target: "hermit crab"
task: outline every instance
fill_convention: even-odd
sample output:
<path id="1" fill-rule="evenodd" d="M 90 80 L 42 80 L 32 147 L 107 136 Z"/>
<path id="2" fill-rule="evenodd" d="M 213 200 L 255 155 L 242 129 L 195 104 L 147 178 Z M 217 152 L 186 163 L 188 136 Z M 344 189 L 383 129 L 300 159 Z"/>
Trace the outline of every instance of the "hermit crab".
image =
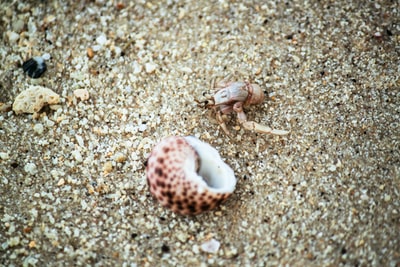
<path id="1" fill-rule="evenodd" d="M 261 104 L 264 100 L 265 97 L 263 92 L 259 85 L 245 81 L 229 82 L 225 79 L 217 83 L 216 86 L 212 86 L 215 90 L 214 95 L 208 97 L 208 99 L 203 103 L 205 107 L 216 109 L 216 117 L 220 125 L 228 137 L 230 133 L 223 119 L 223 115 L 235 112 L 237 113 L 239 123 L 246 129 L 261 133 L 265 133 L 277 135 L 287 135 L 290 131 L 273 129 L 269 127 L 256 122 L 247 120 L 247 116 L 244 112 L 243 108 L 250 105 Z"/>
<path id="2" fill-rule="evenodd" d="M 192 136 L 181 137 L 179 136 L 170 136 L 160 141 L 153 149 L 146 163 L 146 174 L 148 186 L 151 193 L 158 202 L 163 206 L 177 213 L 185 215 L 193 215 L 213 209 L 219 204 L 228 198 L 234 191 L 236 184 L 236 178 L 233 171 L 227 164 L 223 162 L 216 149 L 204 142 Z"/>

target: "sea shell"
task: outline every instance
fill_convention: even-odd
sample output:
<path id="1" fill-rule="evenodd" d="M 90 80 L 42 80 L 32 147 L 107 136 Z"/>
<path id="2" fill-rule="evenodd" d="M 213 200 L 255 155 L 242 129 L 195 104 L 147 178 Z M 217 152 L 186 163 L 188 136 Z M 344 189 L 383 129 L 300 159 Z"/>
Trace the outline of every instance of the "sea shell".
<path id="1" fill-rule="evenodd" d="M 209 145 L 192 136 L 184 137 L 173 136 L 164 139 L 154 147 L 147 161 L 146 171 L 147 175 L 147 180 L 151 194 L 164 206 L 179 214 L 196 214 L 213 209 L 219 204 L 230 196 L 234 190 L 236 185 L 236 178 L 233 171 L 227 164 L 223 162 L 217 151 Z"/>

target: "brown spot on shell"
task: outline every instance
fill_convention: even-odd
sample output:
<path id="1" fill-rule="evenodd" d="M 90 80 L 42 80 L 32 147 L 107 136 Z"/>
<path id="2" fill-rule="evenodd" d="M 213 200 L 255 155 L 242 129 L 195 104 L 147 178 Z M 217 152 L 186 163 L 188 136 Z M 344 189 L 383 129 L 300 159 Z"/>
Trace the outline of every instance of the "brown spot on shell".
<path id="1" fill-rule="evenodd" d="M 202 211 L 206 211 L 210 209 L 210 205 L 209 204 L 204 202 L 200 207 L 200 208 Z"/>
<path id="2" fill-rule="evenodd" d="M 195 203 L 192 202 L 192 203 L 188 205 L 188 208 L 191 213 L 196 213 L 196 207 Z"/>
<path id="3" fill-rule="evenodd" d="M 158 186 L 162 188 L 164 188 L 166 186 L 165 182 L 160 180 L 159 178 L 158 180 L 156 180 L 157 187 Z"/>
<path id="4" fill-rule="evenodd" d="M 163 171 L 162 168 L 157 167 L 155 168 L 155 172 L 158 176 L 162 176 L 163 175 Z"/>

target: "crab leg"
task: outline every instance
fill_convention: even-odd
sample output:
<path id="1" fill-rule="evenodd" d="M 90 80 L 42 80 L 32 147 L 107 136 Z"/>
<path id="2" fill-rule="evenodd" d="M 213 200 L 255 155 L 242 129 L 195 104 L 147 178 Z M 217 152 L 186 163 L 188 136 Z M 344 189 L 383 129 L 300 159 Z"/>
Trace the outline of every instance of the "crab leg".
<path id="1" fill-rule="evenodd" d="M 219 124 L 225 133 L 229 136 L 230 136 L 230 134 L 229 130 L 228 130 L 226 125 L 223 119 L 220 111 L 217 111 L 216 114 L 217 120 Z"/>
<path id="2" fill-rule="evenodd" d="M 263 125 L 260 124 L 253 121 L 246 121 L 241 123 L 244 128 L 248 130 L 251 130 L 260 133 L 272 134 L 277 135 L 286 135 L 290 132 L 289 131 L 283 130 L 271 129 L 270 127 Z"/>
<path id="3" fill-rule="evenodd" d="M 217 91 L 218 91 L 228 86 L 233 82 L 230 82 L 232 75 L 233 74 L 229 74 L 221 80 L 220 81 L 216 81 L 215 78 L 212 82 L 212 88 L 213 88 Z"/>
<path id="4" fill-rule="evenodd" d="M 243 110 L 243 103 L 239 102 L 234 104 L 233 109 L 238 115 L 238 119 L 240 123 L 245 129 L 254 131 L 260 133 L 264 133 L 278 135 L 286 135 L 290 132 L 289 131 L 273 129 L 267 126 L 263 125 L 260 124 L 253 121 L 247 121 L 247 118 Z"/>

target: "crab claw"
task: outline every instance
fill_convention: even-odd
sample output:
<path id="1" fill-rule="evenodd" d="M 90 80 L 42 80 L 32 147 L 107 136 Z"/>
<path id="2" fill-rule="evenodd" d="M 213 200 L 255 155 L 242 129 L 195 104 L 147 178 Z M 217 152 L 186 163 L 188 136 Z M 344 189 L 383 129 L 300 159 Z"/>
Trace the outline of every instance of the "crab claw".
<path id="1" fill-rule="evenodd" d="M 241 123 L 243 124 L 242 125 L 245 129 L 254 131 L 260 133 L 272 134 L 277 135 L 285 135 L 289 134 L 289 131 L 283 130 L 271 129 L 270 127 L 263 125 L 257 123 L 253 121 L 245 121 Z"/>

